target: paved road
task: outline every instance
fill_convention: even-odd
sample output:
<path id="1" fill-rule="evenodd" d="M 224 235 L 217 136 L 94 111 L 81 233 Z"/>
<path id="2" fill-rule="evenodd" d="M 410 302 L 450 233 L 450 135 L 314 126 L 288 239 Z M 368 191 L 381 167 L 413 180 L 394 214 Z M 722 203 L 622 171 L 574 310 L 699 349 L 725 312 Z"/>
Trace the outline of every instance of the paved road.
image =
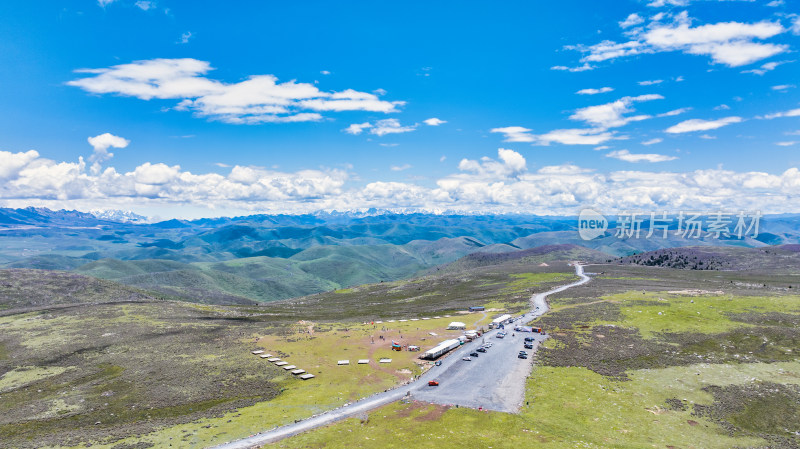
<path id="1" fill-rule="evenodd" d="M 518 333 L 513 337 L 509 327 L 507 336 L 503 339 L 496 338 L 497 330 L 490 331 L 474 342 L 466 344 L 443 358 L 441 366 L 434 366 L 414 382 L 361 400 L 349 405 L 295 423 L 280 427 L 237 441 L 220 445 L 215 449 L 244 449 L 273 442 L 362 413 L 398 400 L 408 395 L 418 400 L 448 405 L 459 405 L 513 413 L 518 410 L 524 397 L 525 381 L 532 367 L 532 357 L 526 360 L 516 358 L 518 351 L 523 350 L 523 340 L 525 336 L 533 336 L 537 339 L 536 346 L 545 338 L 539 334 Z M 591 279 L 583 273 L 583 266 L 575 264 L 576 274 L 581 277 L 580 281 L 532 296 L 531 301 L 533 310 L 512 325 L 526 324 L 549 310 L 546 301 L 547 296 L 587 282 Z M 489 350 L 471 361 L 463 361 L 462 357 L 472 352 L 480 346 L 481 341 L 495 343 Z M 434 379 L 440 382 L 439 387 L 428 387 L 427 382 Z M 526 350 L 531 356 L 534 351 Z"/>

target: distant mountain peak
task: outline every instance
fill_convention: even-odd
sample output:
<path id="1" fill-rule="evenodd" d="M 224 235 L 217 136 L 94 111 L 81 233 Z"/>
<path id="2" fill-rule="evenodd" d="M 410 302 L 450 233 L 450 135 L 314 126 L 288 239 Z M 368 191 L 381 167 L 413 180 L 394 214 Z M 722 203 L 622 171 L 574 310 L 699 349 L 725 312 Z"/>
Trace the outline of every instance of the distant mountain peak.
<path id="1" fill-rule="evenodd" d="M 152 222 L 152 220 L 148 217 L 137 214 L 131 211 L 117 210 L 109 210 L 96 209 L 90 211 L 90 214 L 100 220 L 123 223 L 132 223 L 143 224 Z"/>

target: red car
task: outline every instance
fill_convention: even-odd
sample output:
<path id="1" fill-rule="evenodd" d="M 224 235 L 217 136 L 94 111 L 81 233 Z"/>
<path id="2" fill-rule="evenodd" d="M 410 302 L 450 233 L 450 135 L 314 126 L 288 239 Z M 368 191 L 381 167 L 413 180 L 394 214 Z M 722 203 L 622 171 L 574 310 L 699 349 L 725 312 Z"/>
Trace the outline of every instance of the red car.
<path id="1" fill-rule="evenodd" d="M 438 386 L 439 384 L 439 382 L 434 380 L 432 380 L 428 382 L 429 387 L 430 386 Z"/>

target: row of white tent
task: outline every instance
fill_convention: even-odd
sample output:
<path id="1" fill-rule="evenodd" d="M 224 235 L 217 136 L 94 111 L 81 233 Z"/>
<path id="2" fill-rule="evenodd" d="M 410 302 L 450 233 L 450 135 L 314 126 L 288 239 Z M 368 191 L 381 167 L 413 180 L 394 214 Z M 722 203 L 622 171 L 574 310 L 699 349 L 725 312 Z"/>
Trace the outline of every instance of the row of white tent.
<path id="1" fill-rule="evenodd" d="M 303 380 L 307 380 L 316 377 L 312 374 L 308 373 L 304 370 L 292 365 L 285 361 L 282 361 L 279 357 L 275 357 L 271 354 L 267 354 L 262 350 L 254 350 L 251 354 L 258 356 L 263 359 L 267 359 L 267 361 L 271 362 L 287 371 L 291 371 L 292 374 L 298 377 Z"/>

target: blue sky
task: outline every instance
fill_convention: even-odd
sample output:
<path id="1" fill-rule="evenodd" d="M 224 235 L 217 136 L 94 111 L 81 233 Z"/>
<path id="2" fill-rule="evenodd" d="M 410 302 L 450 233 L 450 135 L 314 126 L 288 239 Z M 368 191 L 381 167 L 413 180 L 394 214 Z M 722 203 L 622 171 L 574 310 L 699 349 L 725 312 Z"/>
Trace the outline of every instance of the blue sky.
<path id="1" fill-rule="evenodd" d="M 380 208 L 441 211 L 572 213 L 583 207 L 654 210 L 762 208 L 765 212 L 796 212 L 800 190 L 800 75 L 798 3 L 789 1 L 649 0 L 645 1 L 479 2 L 205 2 L 89 0 L 68 2 L 4 2 L 0 6 L 0 166 L 0 205 L 11 207 L 32 205 L 85 210 L 101 208 L 128 209 L 148 215 L 190 217 L 247 213 Z"/>

